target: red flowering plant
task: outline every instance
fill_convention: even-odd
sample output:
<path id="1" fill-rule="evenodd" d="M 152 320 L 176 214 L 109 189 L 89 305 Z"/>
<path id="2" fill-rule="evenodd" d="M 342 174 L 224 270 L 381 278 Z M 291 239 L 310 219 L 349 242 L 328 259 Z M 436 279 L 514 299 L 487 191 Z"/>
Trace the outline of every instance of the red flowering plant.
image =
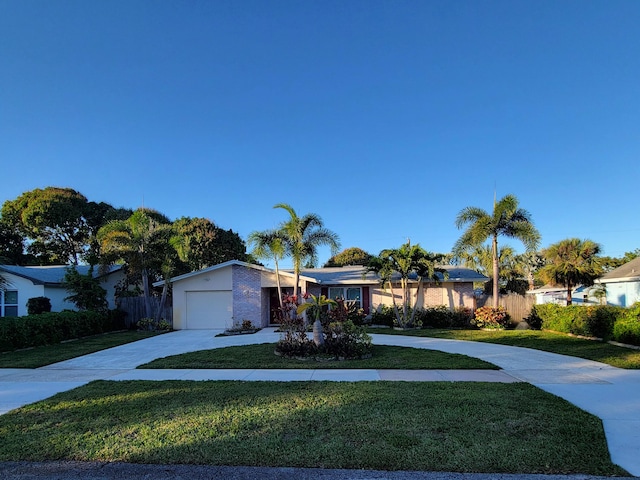
<path id="1" fill-rule="evenodd" d="M 486 306 L 476 309 L 475 318 L 472 323 L 476 325 L 478 328 L 489 329 L 505 329 L 509 325 L 510 317 L 505 308 L 501 306 L 497 307 Z"/>

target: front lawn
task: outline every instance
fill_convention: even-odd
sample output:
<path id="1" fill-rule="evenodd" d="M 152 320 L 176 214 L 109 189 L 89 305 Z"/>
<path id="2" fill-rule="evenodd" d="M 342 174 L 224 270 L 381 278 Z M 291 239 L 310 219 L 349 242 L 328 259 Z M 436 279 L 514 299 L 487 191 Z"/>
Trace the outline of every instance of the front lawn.
<path id="1" fill-rule="evenodd" d="M 395 334 L 483 342 L 501 344 L 534 349 L 577 357 L 605 363 L 616 367 L 630 369 L 640 369 L 640 350 L 630 349 L 609 344 L 605 342 L 584 339 L 570 336 L 565 334 L 546 331 L 526 330 L 498 330 L 494 331 L 472 330 L 430 329 L 399 331 L 389 328 L 370 329 L 368 333 L 375 334 Z"/>
<path id="2" fill-rule="evenodd" d="M 52 345 L 42 346 L 17 351 L 0 353 L 0 368 L 37 368 L 95 352 L 147 338 L 159 334 L 154 332 L 125 331 L 98 335 Z"/>
<path id="3" fill-rule="evenodd" d="M 275 343 L 263 344 L 230 347 L 192 352 L 158 359 L 137 368 L 162 369 L 224 369 L 229 368 L 252 369 L 405 369 L 498 369 L 498 367 L 482 360 L 458 354 L 453 354 L 431 350 L 374 345 L 372 349 L 372 358 L 366 359 L 335 361 L 295 360 L 274 355 Z"/>
<path id="4" fill-rule="evenodd" d="M 527 384 L 374 382 L 343 383 L 329 382 L 200 382 L 178 381 L 154 382 L 117 382 L 99 381 L 0 416 L 0 461 L 32 461 L 63 460 L 173 464 L 195 464 L 469 472 L 622 475 L 626 473 L 611 463 L 600 420 L 564 401 Z"/>

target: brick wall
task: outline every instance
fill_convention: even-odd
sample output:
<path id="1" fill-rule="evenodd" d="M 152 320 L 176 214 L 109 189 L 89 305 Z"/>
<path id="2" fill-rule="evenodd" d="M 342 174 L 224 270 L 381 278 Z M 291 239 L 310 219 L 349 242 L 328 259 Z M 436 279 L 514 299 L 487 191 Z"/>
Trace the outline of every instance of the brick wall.
<path id="1" fill-rule="evenodd" d="M 243 266 L 234 265 L 232 273 L 233 307 L 233 317 L 234 323 L 239 324 L 245 320 L 249 320 L 256 326 L 264 326 L 264 320 L 262 314 L 263 310 L 262 306 L 264 300 L 261 287 L 261 272 L 252 268 L 248 268 Z M 267 302 L 264 309 L 268 314 Z"/>

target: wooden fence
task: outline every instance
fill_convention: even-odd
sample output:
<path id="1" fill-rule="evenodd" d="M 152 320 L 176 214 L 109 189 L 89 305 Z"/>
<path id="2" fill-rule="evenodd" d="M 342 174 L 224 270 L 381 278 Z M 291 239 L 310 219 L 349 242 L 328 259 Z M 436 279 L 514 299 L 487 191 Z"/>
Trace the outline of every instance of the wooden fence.
<path id="1" fill-rule="evenodd" d="M 147 317 L 144 297 L 123 297 L 116 300 L 117 308 L 126 312 L 125 324 L 126 328 L 134 328 L 138 321 L 143 318 Z M 160 318 L 163 319 L 172 324 L 172 312 L 171 299 L 167 298 L 165 305 L 161 313 Z M 154 317 L 158 310 L 160 301 L 160 299 L 156 297 L 151 297 L 151 305 Z"/>
<path id="2" fill-rule="evenodd" d="M 532 307 L 535 303 L 535 297 L 532 295 L 523 296 L 518 294 L 499 295 L 499 304 L 505 308 L 509 314 L 513 323 L 518 323 L 529 315 Z M 476 304 L 478 308 L 486 305 L 491 306 L 493 305 L 493 295 L 484 295 L 476 297 Z"/>

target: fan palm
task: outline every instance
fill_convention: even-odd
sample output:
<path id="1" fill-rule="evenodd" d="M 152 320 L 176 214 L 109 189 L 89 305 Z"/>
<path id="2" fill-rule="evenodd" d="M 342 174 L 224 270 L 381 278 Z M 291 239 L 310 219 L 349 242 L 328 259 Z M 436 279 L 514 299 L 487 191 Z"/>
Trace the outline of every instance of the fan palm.
<path id="1" fill-rule="evenodd" d="M 566 286 L 567 292 L 567 305 L 572 305 L 572 291 L 574 287 L 581 284 L 585 286 L 593 285 L 595 279 L 602 274 L 602 269 L 598 255 L 602 252 L 600 245 L 590 240 L 582 240 L 575 238 L 569 238 L 556 243 L 550 246 L 542 252 L 548 263 L 538 272 L 545 281 L 553 284 Z"/>
<path id="2" fill-rule="evenodd" d="M 499 307 L 499 290 L 498 283 L 499 275 L 498 236 L 504 236 L 521 240 L 528 252 L 537 249 L 540 241 L 540 235 L 532 222 L 530 214 L 526 210 L 519 208 L 517 198 L 512 195 L 507 195 L 498 201 L 494 201 L 494 208 L 491 214 L 479 207 L 467 207 L 460 211 L 455 222 L 458 229 L 468 226 L 453 247 L 453 253 L 459 257 L 467 250 L 481 245 L 488 240 L 491 240 L 493 270 L 493 307 Z"/>

